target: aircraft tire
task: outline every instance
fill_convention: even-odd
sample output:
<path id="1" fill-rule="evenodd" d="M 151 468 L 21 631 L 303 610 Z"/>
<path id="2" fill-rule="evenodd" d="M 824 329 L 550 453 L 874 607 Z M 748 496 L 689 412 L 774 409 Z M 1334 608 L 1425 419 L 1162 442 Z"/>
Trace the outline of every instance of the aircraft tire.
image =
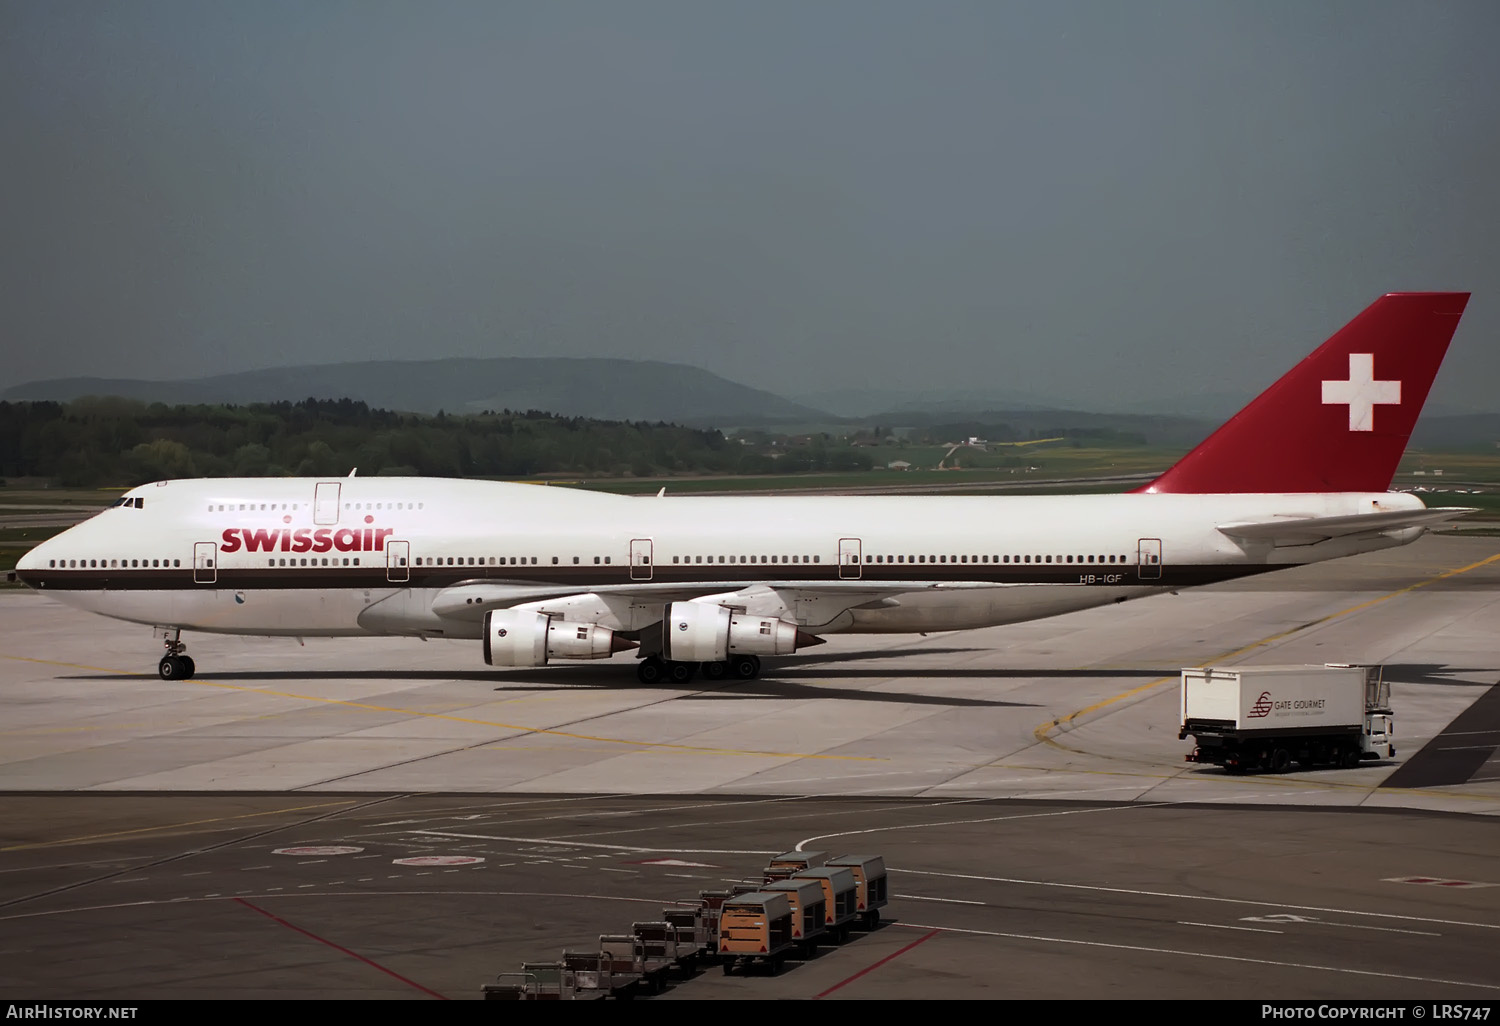
<path id="1" fill-rule="evenodd" d="M 666 676 L 672 683 L 686 683 L 692 680 L 696 673 L 697 666 L 693 663 L 672 661 L 666 664 Z"/>
<path id="2" fill-rule="evenodd" d="M 181 679 L 187 675 L 178 657 L 169 655 L 163 657 L 159 663 L 159 674 L 162 680 Z"/>
<path id="3" fill-rule="evenodd" d="M 192 679 L 195 675 L 196 669 L 195 664 L 192 658 L 187 656 L 181 656 L 180 659 L 184 665 L 184 671 L 182 674 L 183 679 Z"/>
<path id="4" fill-rule="evenodd" d="M 754 679 L 759 676 L 761 665 L 759 657 L 752 655 L 736 655 L 729 660 L 729 669 L 733 676 L 741 680 L 747 680 Z"/>
<path id="5" fill-rule="evenodd" d="M 706 680 L 721 680 L 729 674 L 729 663 L 725 661 L 709 661 L 701 664 L 700 669 Z"/>
<path id="6" fill-rule="evenodd" d="M 665 675 L 666 668 L 664 663 L 656 657 L 652 656 L 639 661 L 637 672 L 638 680 L 644 684 L 655 684 L 661 681 Z"/>

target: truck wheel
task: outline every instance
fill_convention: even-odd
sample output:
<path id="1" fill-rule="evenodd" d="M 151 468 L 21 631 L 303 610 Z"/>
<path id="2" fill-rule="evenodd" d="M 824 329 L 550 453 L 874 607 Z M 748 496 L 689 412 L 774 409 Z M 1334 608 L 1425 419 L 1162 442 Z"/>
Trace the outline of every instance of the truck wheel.
<path id="1" fill-rule="evenodd" d="M 1350 747 L 1345 749 L 1341 754 L 1339 761 L 1339 765 L 1343 768 L 1349 769 L 1357 767 L 1361 760 L 1361 754 L 1358 749 Z"/>
<path id="2" fill-rule="evenodd" d="M 1284 748 L 1276 748 L 1271 754 L 1268 761 L 1268 767 L 1271 772 L 1279 774 L 1287 772 L 1291 764 L 1291 754 Z"/>

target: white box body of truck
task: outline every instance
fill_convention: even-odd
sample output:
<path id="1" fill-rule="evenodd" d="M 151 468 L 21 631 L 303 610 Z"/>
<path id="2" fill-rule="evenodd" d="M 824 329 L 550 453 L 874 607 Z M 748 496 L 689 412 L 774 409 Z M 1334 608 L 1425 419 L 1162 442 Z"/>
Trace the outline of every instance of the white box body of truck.
<path id="1" fill-rule="evenodd" d="M 1192 735 L 1199 745 L 1187 760 L 1221 765 L 1232 772 L 1257 767 L 1283 773 L 1294 760 L 1305 768 L 1324 763 L 1352 767 L 1362 759 L 1394 757 L 1389 690 L 1379 667 L 1326 664 L 1320 665 L 1184 668 L 1181 680 L 1181 739 Z"/>

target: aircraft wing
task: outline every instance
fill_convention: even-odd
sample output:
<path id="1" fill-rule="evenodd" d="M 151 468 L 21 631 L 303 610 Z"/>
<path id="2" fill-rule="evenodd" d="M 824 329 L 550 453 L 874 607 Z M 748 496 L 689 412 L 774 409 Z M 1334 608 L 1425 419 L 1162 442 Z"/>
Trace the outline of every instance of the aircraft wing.
<path id="1" fill-rule="evenodd" d="M 1037 586 L 1030 584 L 936 581 L 878 582 L 859 580 L 778 581 L 774 582 L 714 581 L 687 583 L 635 582 L 609 586 L 544 586 L 477 580 L 461 582 L 444 589 L 432 603 L 432 611 L 440 617 L 476 621 L 488 610 L 584 596 L 596 596 L 603 602 L 618 600 L 639 604 L 663 604 L 712 596 L 728 605 L 746 606 L 777 602 L 791 609 L 800 596 L 841 600 L 843 609 L 897 605 L 897 594 L 934 590 L 954 590 L 1011 589 Z"/>
<path id="2" fill-rule="evenodd" d="M 1445 507 L 1419 510 L 1401 510 L 1331 517 L 1288 517 L 1264 521 L 1227 523 L 1216 527 L 1220 532 L 1233 538 L 1255 541 L 1269 541 L 1278 546 L 1306 545 L 1344 536 L 1430 525 L 1475 512 L 1477 508 L 1457 507 Z"/>

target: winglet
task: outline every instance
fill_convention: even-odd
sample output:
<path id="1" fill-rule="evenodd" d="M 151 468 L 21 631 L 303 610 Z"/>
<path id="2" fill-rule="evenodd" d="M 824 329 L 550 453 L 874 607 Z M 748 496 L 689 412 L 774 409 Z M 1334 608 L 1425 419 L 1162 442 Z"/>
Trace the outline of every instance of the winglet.
<path id="1" fill-rule="evenodd" d="M 1389 293 L 1377 300 L 1160 477 L 1137 492 L 1189 494 L 1367 491 L 1386 491 L 1469 297 L 1469 292 Z"/>

